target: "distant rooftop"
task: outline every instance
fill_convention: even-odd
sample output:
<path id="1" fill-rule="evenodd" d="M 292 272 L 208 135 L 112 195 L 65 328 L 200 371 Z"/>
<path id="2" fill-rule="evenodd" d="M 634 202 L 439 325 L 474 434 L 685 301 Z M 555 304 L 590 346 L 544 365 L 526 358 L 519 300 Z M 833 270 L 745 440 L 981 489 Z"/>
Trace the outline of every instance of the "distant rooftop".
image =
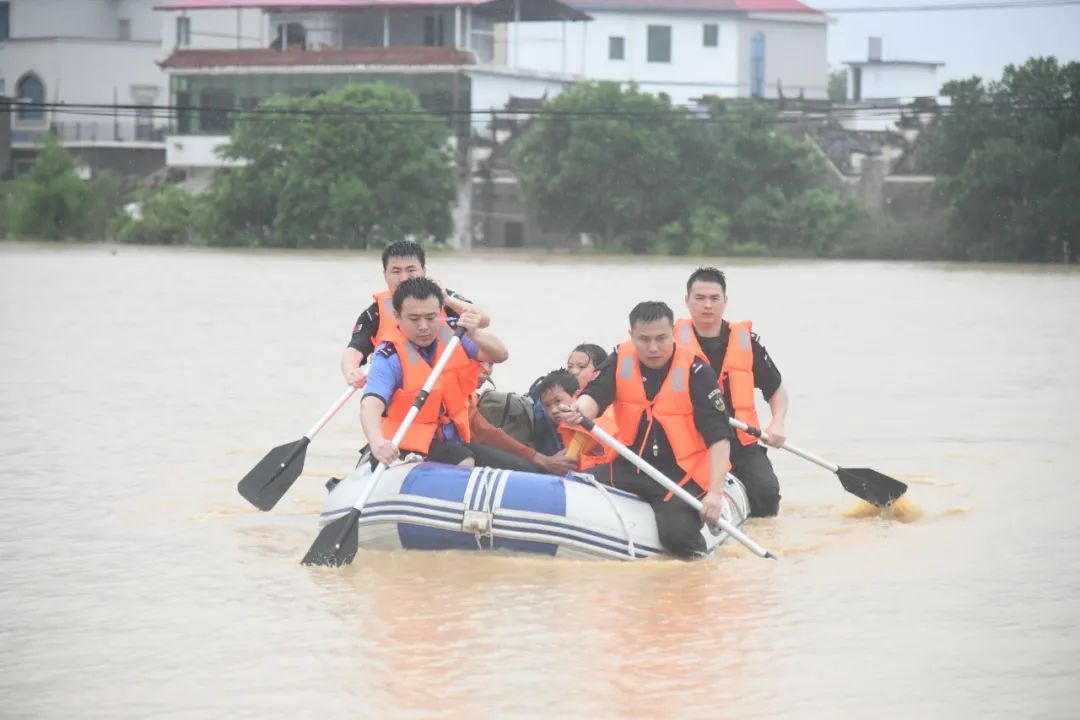
<path id="1" fill-rule="evenodd" d="M 845 61 L 843 64 L 854 67 L 875 66 L 912 66 L 941 67 L 946 64 L 942 62 L 905 60 L 862 60 L 858 61 Z"/>
<path id="2" fill-rule="evenodd" d="M 387 9 L 452 7 L 469 7 L 478 9 L 499 22 L 508 22 L 515 18 L 515 0 L 171 0 L 155 6 L 156 10 L 168 11 L 222 9 L 305 10 Z M 587 14 L 558 0 L 519 0 L 518 7 L 520 21 L 591 20 Z"/>
<path id="3" fill-rule="evenodd" d="M 797 0 L 566 0 L 568 4 L 580 10 L 589 11 L 664 12 L 725 13 L 802 13 L 824 16 L 819 11 Z"/>
<path id="4" fill-rule="evenodd" d="M 176 50 L 160 64 L 163 68 L 176 69 L 188 69 L 234 67 L 352 66 L 361 65 L 404 66 L 458 66 L 475 64 L 472 52 L 446 47 L 367 47 L 363 48 L 333 49 L 314 51 L 291 50 L 283 52 L 272 49 L 190 49 Z"/>

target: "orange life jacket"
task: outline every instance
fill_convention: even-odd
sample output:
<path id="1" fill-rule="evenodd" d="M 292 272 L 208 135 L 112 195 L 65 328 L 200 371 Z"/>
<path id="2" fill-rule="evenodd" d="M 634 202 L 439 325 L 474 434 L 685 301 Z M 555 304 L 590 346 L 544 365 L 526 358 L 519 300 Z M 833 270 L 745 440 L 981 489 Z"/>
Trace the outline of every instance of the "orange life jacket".
<path id="1" fill-rule="evenodd" d="M 676 345 L 671 367 L 659 391 L 651 402 L 647 399 L 636 350 L 632 342 L 626 341 L 618 349 L 618 364 L 616 370 L 616 391 L 613 406 L 620 442 L 631 447 L 636 438 L 642 415 L 646 415 L 650 429 L 653 422 L 660 423 L 671 445 L 676 462 L 686 475 L 677 482 L 681 487 L 693 479 L 705 492 L 709 488 L 711 466 L 708 449 L 694 422 L 694 410 L 690 394 L 690 370 L 696 355 L 691 350 Z M 668 493 L 664 501 L 670 500 L 673 493 Z M 643 448 L 632 448 L 641 454 Z"/>
<path id="2" fill-rule="evenodd" d="M 399 448 L 425 454 L 445 418 L 453 423 L 461 440 L 467 443 L 472 439 L 468 417 L 469 399 L 476 386 L 480 366 L 468 357 L 463 347 L 459 344 L 432 389 L 426 401 L 407 431 Z M 438 352 L 430 365 L 421 355 L 417 347 L 403 338 L 392 341 L 401 363 L 403 382 L 390 401 L 385 413 L 383 432 L 386 437 L 391 438 L 403 421 L 433 368 L 454 334 L 445 323 L 439 327 Z"/>
<path id="3" fill-rule="evenodd" d="M 557 429 L 562 441 L 568 457 L 578 459 L 578 469 L 584 471 L 599 465 L 611 462 L 616 456 L 615 451 L 605 446 L 581 426 L 571 426 L 560 424 Z M 596 424 L 613 436 L 617 436 L 618 430 L 615 421 L 613 408 L 609 408 L 606 412 L 596 420 Z"/>
<path id="4" fill-rule="evenodd" d="M 730 394 L 730 400 L 732 407 L 728 410 L 737 420 L 754 427 L 761 427 L 755 407 L 755 391 L 753 371 L 753 355 L 751 339 L 751 321 L 729 323 L 730 333 L 721 369 L 715 368 L 721 390 L 725 389 L 725 381 Z M 692 321 L 688 319 L 681 319 L 675 322 L 675 337 L 678 344 L 691 350 L 701 357 L 706 358 L 695 333 Z M 756 438 L 740 430 L 736 430 L 737 439 L 744 446 L 756 443 Z"/>
<path id="5" fill-rule="evenodd" d="M 405 339 L 398 326 L 392 299 L 393 294 L 387 289 L 373 295 L 373 298 L 379 309 L 379 326 L 372 340 L 373 344 L 376 348 L 383 342 L 392 342 Z M 445 309 L 441 308 L 442 319 L 446 319 Z"/>

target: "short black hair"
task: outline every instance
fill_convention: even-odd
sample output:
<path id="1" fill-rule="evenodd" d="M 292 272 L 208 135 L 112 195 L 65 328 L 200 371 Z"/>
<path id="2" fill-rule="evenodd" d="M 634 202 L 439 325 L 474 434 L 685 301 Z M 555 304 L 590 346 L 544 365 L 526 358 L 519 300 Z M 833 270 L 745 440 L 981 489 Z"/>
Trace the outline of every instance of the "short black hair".
<path id="1" fill-rule="evenodd" d="M 717 268 L 709 266 L 697 268 L 690 276 L 686 284 L 686 291 L 688 296 L 690 294 L 692 285 L 698 281 L 710 282 L 719 284 L 726 296 L 726 279 L 724 273 Z"/>
<path id="2" fill-rule="evenodd" d="M 603 361 L 607 359 L 607 352 L 599 345 L 587 343 L 582 343 L 573 348 L 572 352 L 580 352 L 586 354 L 590 359 L 594 367 L 598 368 Z"/>
<path id="3" fill-rule="evenodd" d="M 560 368 L 550 372 L 541 380 L 536 389 L 536 397 L 539 398 L 547 391 L 560 387 L 566 391 L 569 395 L 573 396 L 579 391 L 580 386 L 577 378 L 564 368 Z"/>
<path id="4" fill-rule="evenodd" d="M 632 310 L 629 315 L 630 328 L 632 329 L 637 323 L 644 323 L 657 321 L 666 318 L 673 326 L 674 322 L 674 315 L 672 310 L 666 303 L 657 301 L 644 301 L 637 304 Z"/>
<path id="5" fill-rule="evenodd" d="M 422 268 L 426 268 L 426 257 L 425 252 L 421 245 L 415 242 L 402 240 L 392 243 L 385 248 L 382 253 L 382 265 L 385 272 L 390 258 L 398 258 L 417 257 Z"/>
<path id="6" fill-rule="evenodd" d="M 439 286 L 431 280 L 425 277 L 413 277 L 400 282 L 393 295 L 392 302 L 396 312 L 400 313 L 405 298 L 411 298 L 422 300 L 433 297 L 437 298 L 441 307 L 444 300 L 443 293 Z"/>

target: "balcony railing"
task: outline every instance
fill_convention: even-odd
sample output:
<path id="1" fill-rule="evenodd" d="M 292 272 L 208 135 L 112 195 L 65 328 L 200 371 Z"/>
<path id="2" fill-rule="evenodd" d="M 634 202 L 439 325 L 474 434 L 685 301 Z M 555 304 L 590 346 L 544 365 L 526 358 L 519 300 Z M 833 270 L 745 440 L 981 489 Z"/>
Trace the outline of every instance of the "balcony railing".
<path id="1" fill-rule="evenodd" d="M 37 127 L 22 127 L 16 126 L 12 128 L 12 143 L 32 143 L 43 140 L 46 135 L 53 134 L 64 144 L 73 143 L 163 143 L 167 128 L 163 123 L 151 124 L 124 119 L 116 120 L 69 120 L 57 121 Z"/>

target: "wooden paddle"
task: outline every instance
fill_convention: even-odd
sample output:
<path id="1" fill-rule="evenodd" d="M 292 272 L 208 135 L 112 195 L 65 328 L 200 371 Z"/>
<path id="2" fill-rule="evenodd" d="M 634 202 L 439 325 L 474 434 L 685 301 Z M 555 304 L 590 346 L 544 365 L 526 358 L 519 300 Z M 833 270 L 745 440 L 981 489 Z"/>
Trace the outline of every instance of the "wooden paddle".
<path id="1" fill-rule="evenodd" d="M 363 508 L 387 466 L 380 462 L 375 469 L 367 486 L 348 514 L 326 525 L 319 534 L 302 561 L 303 565 L 341 566 L 352 562 L 358 550 L 358 522 Z M 393 446 L 398 447 L 415 418 L 425 403 L 432 388 L 459 344 L 466 328 L 459 327 L 440 356 L 401 424 L 391 439 Z"/>
<path id="2" fill-rule="evenodd" d="M 351 397 L 358 388 L 350 387 L 312 427 L 307 433 L 298 440 L 274 448 L 239 482 L 237 487 L 239 494 L 261 511 L 267 511 L 273 508 L 300 475 L 305 461 L 307 447 L 315 436 Z"/>
<path id="3" fill-rule="evenodd" d="M 601 441 L 635 466 L 699 512 L 702 510 L 702 503 L 683 488 L 663 474 L 624 445 L 589 418 L 583 416 L 581 425 Z M 740 542 L 752 552 L 762 558 L 777 559 L 771 553 L 722 517 L 716 521 L 716 525 L 730 536 Z"/>
<path id="4" fill-rule="evenodd" d="M 843 468 L 785 442 L 781 447 L 796 455 L 833 472 L 837 475 L 843 487 L 850 493 L 879 507 L 886 507 L 905 493 L 908 486 L 900 481 L 869 468 Z M 768 434 L 758 428 L 746 424 L 734 418 L 729 418 L 730 425 L 763 441 L 769 440 Z"/>

